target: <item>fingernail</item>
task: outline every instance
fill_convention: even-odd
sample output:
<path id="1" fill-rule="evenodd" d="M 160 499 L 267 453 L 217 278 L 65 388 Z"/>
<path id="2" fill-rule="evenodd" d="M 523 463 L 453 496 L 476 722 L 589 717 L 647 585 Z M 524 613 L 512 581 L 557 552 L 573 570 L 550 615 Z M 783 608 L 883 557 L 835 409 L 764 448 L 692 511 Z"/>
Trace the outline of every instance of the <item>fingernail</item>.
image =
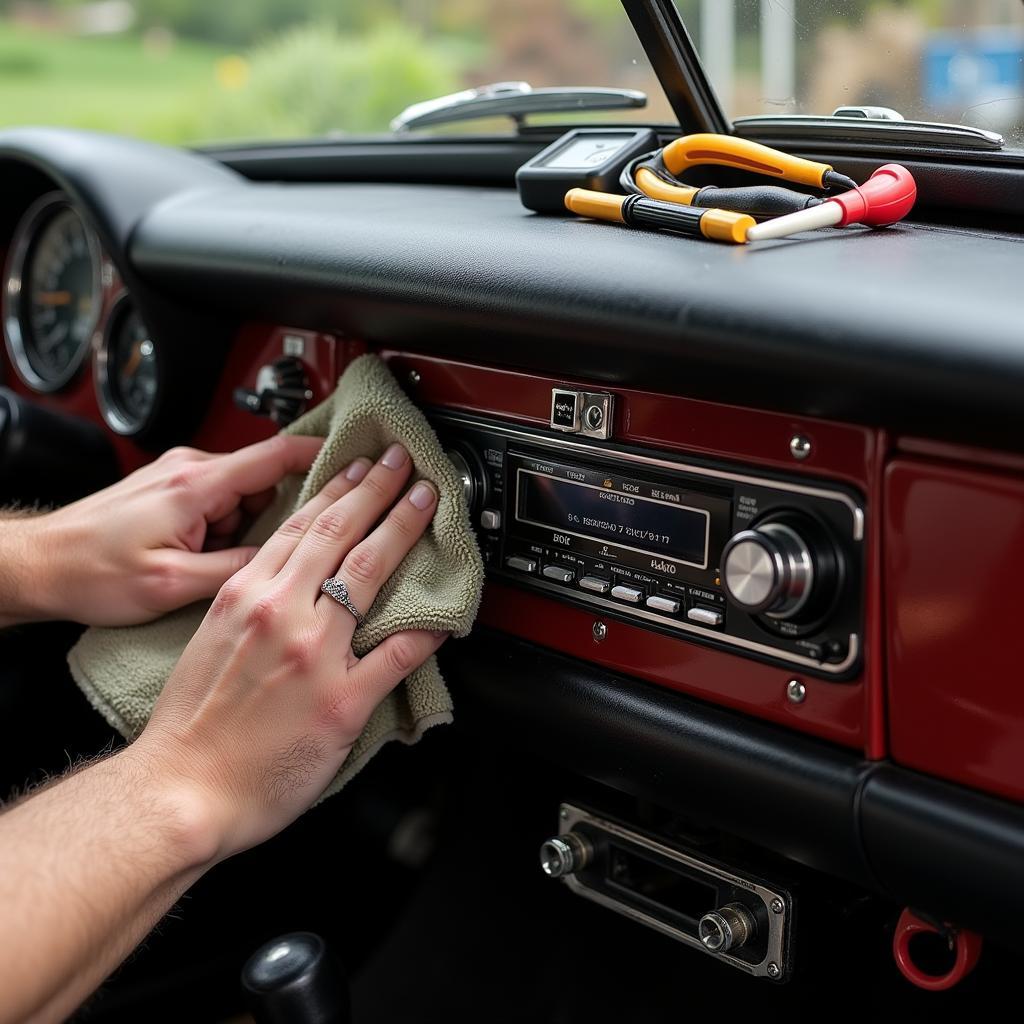
<path id="1" fill-rule="evenodd" d="M 367 460 L 357 459 L 348 468 L 345 472 L 345 478 L 353 482 L 357 482 L 363 478 L 370 468 L 370 464 Z"/>
<path id="2" fill-rule="evenodd" d="M 408 454 L 405 448 L 401 444 L 395 443 L 388 448 L 381 460 L 381 464 L 390 469 L 398 469 L 405 465 L 408 459 Z"/>
<path id="3" fill-rule="evenodd" d="M 432 631 L 432 636 L 436 639 L 440 639 L 444 637 L 450 636 L 450 630 L 438 630 Z"/>
<path id="4" fill-rule="evenodd" d="M 409 494 L 409 500 L 418 510 L 426 510 L 435 502 L 437 495 L 432 485 L 422 481 L 414 486 Z"/>

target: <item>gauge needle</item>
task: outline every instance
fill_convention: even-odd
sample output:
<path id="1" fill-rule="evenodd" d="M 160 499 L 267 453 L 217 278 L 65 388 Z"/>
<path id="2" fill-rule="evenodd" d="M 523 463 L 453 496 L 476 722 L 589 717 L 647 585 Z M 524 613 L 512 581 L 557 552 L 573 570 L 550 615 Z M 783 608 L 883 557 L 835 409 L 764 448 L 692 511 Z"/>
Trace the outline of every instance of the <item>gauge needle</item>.
<path id="1" fill-rule="evenodd" d="M 140 341 L 133 344 L 128 362 L 126 363 L 122 372 L 127 376 L 133 376 L 142 358 L 142 342 Z"/>
<path id="2" fill-rule="evenodd" d="M 66 305 L 70 303 L 72 297 L 70 291 L 65 290 L 61 291 L 40 292 L 35 295 L 35 301 L 40 304 L 49 306 Z"/>

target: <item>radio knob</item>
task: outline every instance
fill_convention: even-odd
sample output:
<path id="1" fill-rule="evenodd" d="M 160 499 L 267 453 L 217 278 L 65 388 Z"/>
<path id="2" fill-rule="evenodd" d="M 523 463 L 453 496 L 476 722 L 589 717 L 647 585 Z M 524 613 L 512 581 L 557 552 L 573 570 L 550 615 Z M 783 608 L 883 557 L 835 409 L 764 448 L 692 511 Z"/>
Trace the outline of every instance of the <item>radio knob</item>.
<path id="1" fill-rule="evenodd" d="M 486 488 L 484 480 L 484 471 L 478 460 L 468 448 L 464 449 L 460 446 L 448 448 L 445 453 L 455 469 L 471 518 L 475 518 L 476 509 L 478 504 L 482 505 L 484 501 Z"/>
<path id="2" fill-rule="evenodd" d="M 763 614 L 776 619 L 788 619 L 797 615 L 808 603 L 816 582 L 815 560 L 810 546 L 792 526 L 783 521 L 769 521 L 734 535 L 723 550 L 722 563 L 723 580 L 728 596 L 734 604 L 750 614 Z"/>

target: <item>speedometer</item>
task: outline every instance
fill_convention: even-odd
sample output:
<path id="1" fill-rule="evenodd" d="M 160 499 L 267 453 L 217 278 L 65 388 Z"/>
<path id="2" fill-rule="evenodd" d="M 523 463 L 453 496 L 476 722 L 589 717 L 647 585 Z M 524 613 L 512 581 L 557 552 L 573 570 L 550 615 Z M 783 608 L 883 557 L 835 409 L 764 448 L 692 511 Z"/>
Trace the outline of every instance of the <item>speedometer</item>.
<path id="1" fill-rule="evenodd" d="M 101 281 L 99 244 L 93 232 L 61 193 L 43 196 L 26 213 L 16 232 L 6 279 L 5 340 L 13 362 L 23 380 L 37 391 L 53 391 L 65 385 L 79 368 L 97 324 L 101 302 Z"/>

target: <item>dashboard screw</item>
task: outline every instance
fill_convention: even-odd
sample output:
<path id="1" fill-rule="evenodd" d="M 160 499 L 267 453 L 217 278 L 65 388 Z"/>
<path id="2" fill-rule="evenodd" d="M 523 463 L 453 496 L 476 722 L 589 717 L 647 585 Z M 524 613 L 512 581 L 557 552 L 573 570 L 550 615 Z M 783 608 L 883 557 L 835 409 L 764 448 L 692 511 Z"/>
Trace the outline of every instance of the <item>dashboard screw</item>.
<path id="1" fill-rule="evenodd" d="M 779 966 L 774 962 L 770 962 L 767 966 L 766 970 L 769 977 L 773 979 L 777 979 L 781 973 Z"/>
<path id="2" fill-rule="evenodd" d="M 771 900 L 770 907 L 774 914 L 778 915 L 783 913 L 784 907 L 782 900 L 777 897 Z"/>
<path id="3" fill-rule="evenodd" d="M 408 378 L 409 382 L 413 385 L 419 384 L 421 380 L 421 374 L 416 370 L 414 369 L 409 371 Z"/>
<path id="4" fill-rule="evenodd" d="M 799 461 L 806 460 L 810 455 L 812 451 L 812 443 L 810 439 L 804 435 L 796 434 L 790 439 L 789 448 L 792 457 Z"/>
<path id="5" fill-rule="evenodd" d="M 803 703 L 806 697 L 806 688 L 804 684 L 796 679 L 792 679 L 788 682 L 786 691 L 787 697 L 790 702 L 795 704 L 799 704 Z"/>
<path id="6" fill-rule="evenodd" d="M 592 632 L 593 638 L 595 642 L 600 643 L 606 638 L 608 631 L 606 624 L 599 620 L 597 620 L 593 623 Z"/>

